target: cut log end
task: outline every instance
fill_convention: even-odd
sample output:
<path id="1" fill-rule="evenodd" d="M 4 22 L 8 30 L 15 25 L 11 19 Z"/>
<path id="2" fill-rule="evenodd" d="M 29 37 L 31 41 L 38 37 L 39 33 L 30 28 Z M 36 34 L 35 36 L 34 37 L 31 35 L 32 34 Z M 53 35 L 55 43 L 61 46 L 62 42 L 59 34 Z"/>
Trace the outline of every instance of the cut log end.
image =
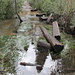
<path id="1" fill-rule="evenodd" d="M 62 45 L 55 45 L 53 48 L 55 53 L 60 53 L 64 48 L 64 46 Z"/>

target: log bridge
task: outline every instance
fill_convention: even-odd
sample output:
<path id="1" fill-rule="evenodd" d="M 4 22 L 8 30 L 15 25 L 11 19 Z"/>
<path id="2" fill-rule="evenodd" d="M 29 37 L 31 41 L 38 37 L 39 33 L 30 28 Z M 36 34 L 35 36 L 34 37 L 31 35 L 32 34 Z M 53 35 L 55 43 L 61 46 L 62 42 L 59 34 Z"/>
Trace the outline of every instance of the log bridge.
<path id="1" fill-rule="evenodd" d="M 49 33 L 44 27 L 40 26 L 40 28 L 46 40 L 51 46 L 54 52 L 56 53 L 60 53 L 63 49 L 64 48 L 63 44 L 62 44 L 54 37 L 49 34 Z"/>

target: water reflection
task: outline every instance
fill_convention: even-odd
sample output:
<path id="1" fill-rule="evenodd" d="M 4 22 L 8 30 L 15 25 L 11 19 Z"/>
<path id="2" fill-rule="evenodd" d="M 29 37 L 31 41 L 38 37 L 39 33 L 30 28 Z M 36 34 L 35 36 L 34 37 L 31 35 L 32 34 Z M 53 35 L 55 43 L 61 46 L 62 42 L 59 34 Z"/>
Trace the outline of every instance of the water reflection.
<path id="1" fill-rule="evenodd" d="M 42 69 L 40 69 L 37 67 L 36 66 L 37 72 L 39 72 L 40 73 L 43 68 L 44 64 L 48 54 L 49 54 L 48 50 L 47 49 L 39 48 L 38 49 L 38 53 L 36 53 L 37 57 L 36 58 L 36 62 L 37 64 L 42 66 Z"/>
<path id="2" fill-rule="evenodd" d="M 21 62 L 34 63 L 35 63 L 36 56 L 35 49 L 33 49 L 34 47 L 34 45 L 31 45 L 31 43 L 26 53 L 23 52 L 21 57 L 22 59 L 17 63 L 19 64 L 17 68 L 18 68 L 17 71 L 17 75 L 34 75 L 32 74 L 36 75 L 36 66 L 21 66 L 20 63 Z M 24 55 L 25 55 L 25 56 L 24 57 Z"/>
<path id="3" fill-rule="evenodd" d="M 23 52 L 19 53 L 22 55 L 18 58 L 21 60 L 18 61 L 17 70 L 17 75 L 51 75 L 52 73 L 56 74 L 57 72 L 57 62 L 59 61 L 55 60 L 56 61 L 52 60 L 52 59 L 48 51 L 49 50 L 44 49 L 44 50 L 39 49 L 41 50 L 36 50 L 34 45 L 30 44 L 29 48 L 28 48 L 27 52 Z M 43 66 L 42 67 L 42 69 L 41 69 L 36 66 L 24 66 L 20 65 L 20 62 L 32 63 L 35 64 Z"/>

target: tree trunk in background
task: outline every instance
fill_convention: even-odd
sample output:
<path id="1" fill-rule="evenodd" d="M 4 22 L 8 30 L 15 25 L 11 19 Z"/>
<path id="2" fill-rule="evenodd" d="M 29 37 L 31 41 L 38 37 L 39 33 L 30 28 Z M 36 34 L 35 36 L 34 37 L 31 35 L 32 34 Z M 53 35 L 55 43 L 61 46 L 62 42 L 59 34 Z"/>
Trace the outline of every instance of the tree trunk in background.
<path id="1" fill-rule="evenodd" d="M 14 0 L 15 2 L 15 10 L 18 17 L 20 21 L 20 23 L 23 22 L 23 21 L 19 15 L 18 13 L 17 6 L 16 0 Z"/>

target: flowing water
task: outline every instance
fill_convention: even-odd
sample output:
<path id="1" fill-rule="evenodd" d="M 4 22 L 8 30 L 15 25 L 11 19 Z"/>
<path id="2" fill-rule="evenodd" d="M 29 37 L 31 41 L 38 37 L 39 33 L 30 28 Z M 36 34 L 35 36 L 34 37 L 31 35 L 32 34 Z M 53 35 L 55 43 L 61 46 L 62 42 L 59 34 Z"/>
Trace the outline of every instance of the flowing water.
<path id="1" fill-rule="evenodd" d="M 41 48 L 37 48 L 37 42 L 40 36 L 41 38 L 42 36 L 42 34 L 39 27 L 41 25 L 47 25 L 44 23 L 39 21 L 38 17 L 36 17 L 36 13 L 40 13 L 40 11 L 33 12 L 29 11 L 31 10 L 31 8 L 26 0 L 23 7 L 23 13 L 20 13 L 21 19 L 22 17 L 23 22 L 19 25 L 19 21 L 14 19 L 15 20 L 6 20 L 0 23 L 0 37 L 1 35 L 0 40 L 0 75 L 63 75 L 61 74 L 62 70 L 62 66 L 63 66 L 62 62 L 62 58 L 56 57 L 58 58 L 55 58 L 56 56 L 50 54 L 50 51 L 46 49 Z M 37 64 L 33 66 L 24 66 L 20 65 L 21 62 L 31 63 L 33 64 Z M 68 41 L 65 41 L 65 48 L 64 46 L 65 53 L 68 48 Z M 37 65 L 41 65 L 41 69 L 37 67 Z M 15 33 L 15 32 L 17 28 L 17 33 Z M 32 40 L 33 42 L 35 44 L 32 44 Z M 63 56 L 63 53 L 62 54 Z"/>

